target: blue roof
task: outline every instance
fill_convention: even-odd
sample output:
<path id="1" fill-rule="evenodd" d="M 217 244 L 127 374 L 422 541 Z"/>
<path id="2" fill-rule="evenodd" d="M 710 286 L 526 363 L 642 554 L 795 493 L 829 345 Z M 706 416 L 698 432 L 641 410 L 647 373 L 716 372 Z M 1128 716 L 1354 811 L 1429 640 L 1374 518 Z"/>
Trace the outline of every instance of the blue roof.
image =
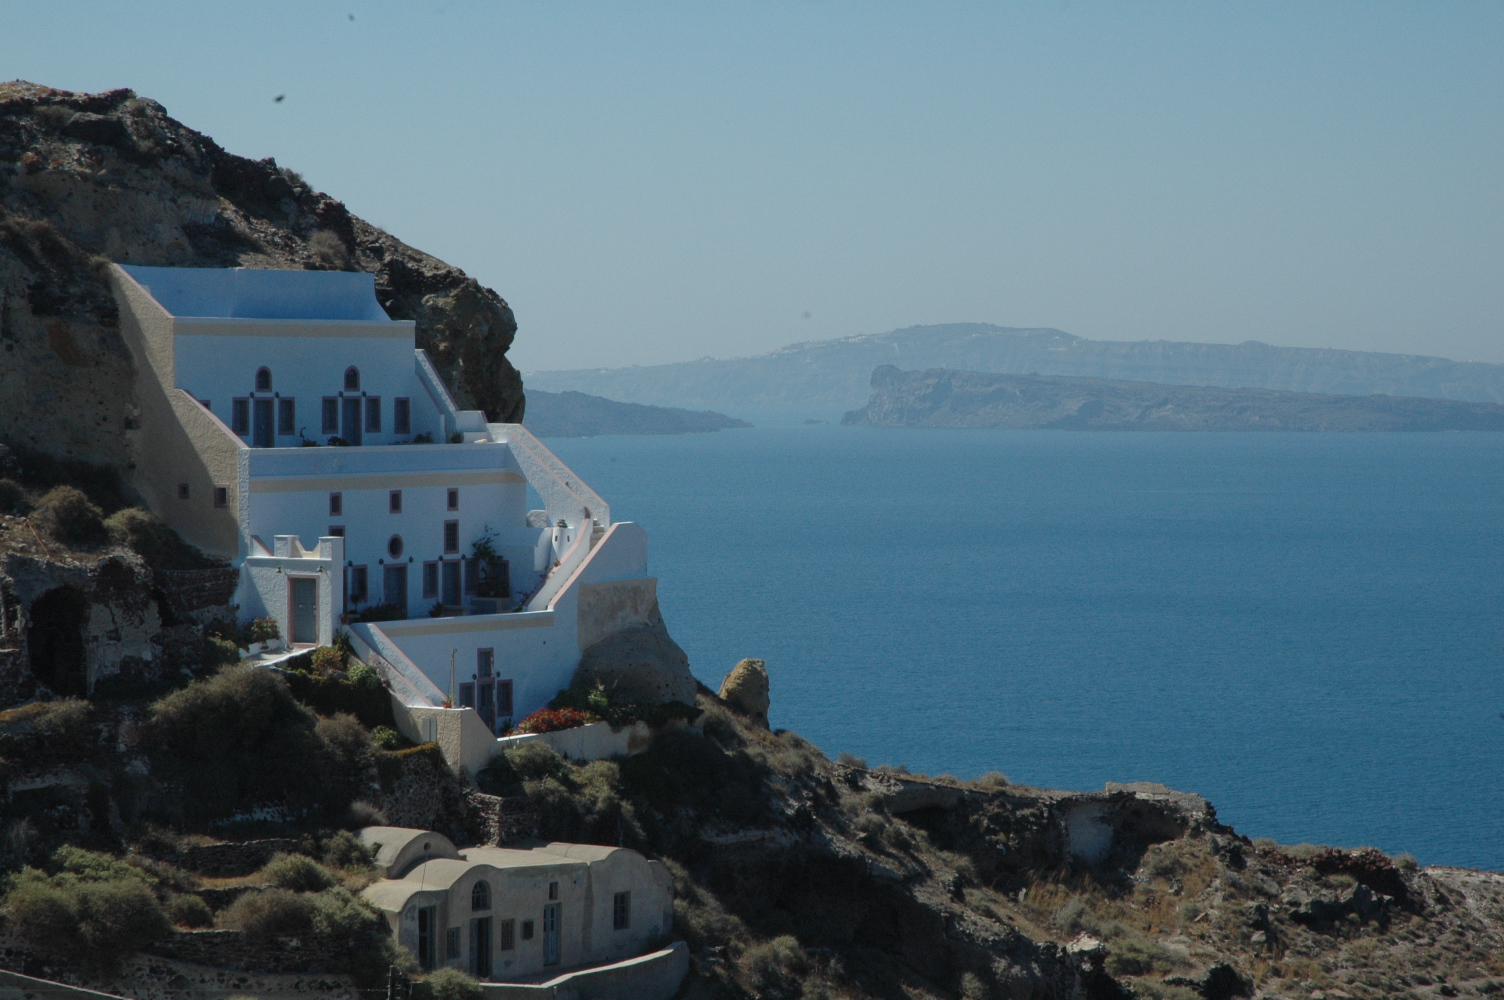
<path id="1" fill-rule="evenodd" d="M 146 289 L 167 312 L 177 317 L 244 318 L 294 320 L 348 320 L 368 322 L 391 322 L 375 297 L 374 276 L 368 273 L 329 271 L 151 267 L 120 264 L 123 270 Z"/>

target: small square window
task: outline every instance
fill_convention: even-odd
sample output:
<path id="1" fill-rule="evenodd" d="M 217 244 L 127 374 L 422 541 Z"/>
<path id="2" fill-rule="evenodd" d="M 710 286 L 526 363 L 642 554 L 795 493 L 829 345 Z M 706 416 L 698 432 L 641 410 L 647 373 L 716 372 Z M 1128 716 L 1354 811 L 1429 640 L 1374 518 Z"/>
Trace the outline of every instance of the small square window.
<path id="1" fill-rule="evenodd" d="M 444 522 L 444 552 L 447 554 L 459 552 L 459 522 L 454 520 Z"/>
<path id="2" fill-rule="evenodd" d="M 335 397 L 322 397 L 322 428 L 321 433 L 335 435 L 339 430 L 339 399 Z"/>
<path id="3" fill-rule="evenodd" d="M 250 433 L 250 403 L 249 398 L 234 398 L 232 402 L 232 431 L 238 435 L 244 435 Z"/>
<path id="4" fill-rule="evenodd" d="M 216 508 L 228 508 L 228 486 L 217 485 L 213 487 L 213 506 Z"/>
<path id="5" fill-rule="evenodd" d="M 631 895 L 629 891 L 615 893 L 613 901 L 613 930 L 629 929 L 630 925 L 630 907 Z"/>
<path id="6" fill-rule="evenodd" d="M 179 483 L 177 489 L 177 495 L 179 500 L 186 501 L 190 499 L 190 488 L 188 483 Z"/>
<path id="7" fill-rule="evenodd" d="M 447 491 L 447 509 L 450 511 L 459 511 L 459 489 L 450 487 Z"/>
<path id="8" fill-rule="evenodd" d="M 460 958 L 460 928 L 456 927 L 446 929 L 446 959 L 456 959 Z"/>
<path id="9" fill-rule="evenodd" d="M 381 402 L 380 397 L 368 397 L 365 401 L 365 431 L 369 433 L 376 433 L 381 431 Z"/>
<path id="10" fill-rule="evenodd" d="M 331 525 L 328 530 L 328 535 L 334 537 L 345 538 L 345 526 L 341 525 Z"/>
<path id="11" fill-rule="evenodd" d="M 278 398 L 278 435 L 293 435 L 296 431 L 296 410 L 294 398 Z"/>
<path id="12" fill-rule="evenodd" d="M 559 883 L 555 881 L 556 882 L 550 882 L 548 888 L 548 900 L 553 901 L 559 899 Z"/>
<path id="13" fill-rule="evenodd" d="M 524 920 L 521 924 L 521 936 L 522 940 L 531 940 L 534 936 L 534 921 L 530 920 Z"/>
<path id="14" fill-rule="evenodd" d="M 337 517 L 343 515 L 342 504 L 342 492 L 331 492 L 329 495 L 329 515 Z"/>
<path id="15" fill-rule="evenodd" d="M 511 919 L 500 921 L 500 943 L 499 950 L 504 951 L 514 950 L 515 946 L 515 921 Z"/>
<path id="16" fill-rule="evenodd" d="M 393 434 L 404 435 L 411 433 L 411 413 L 410 398 L 398 397 L 393 400 Z"/>
<path id="17" fill-rule="evenodd" d="M 402 490 L 391 490 L 389 493 L 389 512 L 395 514 L 399 514 L 403 512 Z"/>

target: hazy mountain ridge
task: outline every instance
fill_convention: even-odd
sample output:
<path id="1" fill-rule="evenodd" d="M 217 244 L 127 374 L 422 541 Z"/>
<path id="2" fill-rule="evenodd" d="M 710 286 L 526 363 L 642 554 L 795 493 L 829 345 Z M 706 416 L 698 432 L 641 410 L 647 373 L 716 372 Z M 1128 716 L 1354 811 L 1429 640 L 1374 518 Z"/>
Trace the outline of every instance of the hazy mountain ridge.
<path id="1" fill-rule="evenodd" d="M 708 432 L 753 426 L 745 422 L 714 411 L 694 411 L 678 408 L 628 403 L 572 391 L 552 393 L 534 389 L 527 392 L 528 408 L 524 423 L 538 437 L 588 437 L 617 434 L 675 434 Z"/>
<path id="2" fill-rule="evenodd" d="M 1026 376 L 934 369 L 908 372 L 884 365 L 873 372 L 871 398 L 865 408 L 847 413 L 843 423 L 863 426 L 973 428 L 1170 431 L 1504 431 L 1504 405 L 1409 397 L 1332 395 L 1259 389 L 1238 389 L 1054 376 Z"/>
<path id="3" fill-rule="evenodd" d="M 1053 329 L 1006 328 L 987 324 L 968 323 L 911 327 L 880 334 L 794 344 L 755 358 L 713 359 L 629 368 L 535 372 L 527 375 L 528 386 L 553 391 L 574 390 L 633 402 L 680 406 L 781 404 L 862 406 L 866 402 L 872 369 L 887 364 L 913 370 L 944 368 L 967 371 L 1099 378 L 1132 381 L 1352 395 L 1386 395 L 1504 403 L 1504 365 L 1420 356 L 1317 348 L 1280 347 L 1249 340 L 1237 345 L 1162 341 L 1092 341 Z"/>

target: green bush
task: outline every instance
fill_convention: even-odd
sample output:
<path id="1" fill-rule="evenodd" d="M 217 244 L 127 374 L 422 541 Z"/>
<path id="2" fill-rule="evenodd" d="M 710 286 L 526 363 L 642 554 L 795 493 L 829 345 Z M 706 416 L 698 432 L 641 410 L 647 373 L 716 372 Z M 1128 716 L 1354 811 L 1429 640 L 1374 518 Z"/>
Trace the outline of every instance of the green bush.
<path id="1" fill-rule="evenodd" d="M 401 749 L 411 745 L 409 741 L 393 728 L 385 725 L 377 725 L 371 729 L 371 739 L 379 749 L 390 751 Z"/>
<path id="2" fill-rule="evenodd" d="M 359 689 L 371 691 L 382 690 L 383 684 L 380 675 L 376 668 L 362 661 L 357 660 L 349 667 L 348 676 L 350 683 Z"/>
<path id="3" fill-rule="evenodd" d="M 298 892 L 320 892 L 335 885 L 334 876 L 315 860 L 303 855 L 278 853 L 260 871 L 260 876 L 273 886 Z"/>
<path id="4" fill-rule="evenodd" d="M 356 684 L 347 677 L 316 673 L 309 670 L 295 669 L 286 679 L 293 696 L 299 701 L 321 715 L 330 716 L 342 713 L 353 715 L 365 726 L 394 725 L 390 698 L 383 686 L 370 687 Z"/>
<path id="5" fill-rule="evenodd" d="M 206 636 L 206 659 L 209 666 L 233 665 L 238 663 L 242 660 L 240 647 L 234 641 L 214 636 Z"/>
<path id="6" fill-rule="evenodd" d="M 51 875 L 29 867 L 13 878 L 3 902 L 8 924 L 26 945 L 37 952 L 96 975 L 116 972 L 124 959 L 167 934 L 171 929 L 145 874 L 123 862 L 97 853 L 65 846 L 53 855 Z"/>
<path id="7" fill-rule="evenodd" d="M 172 924 L 179 927 L 194 929 L 213 927 L 214 917 L 210 908 L 200 896 L 189 894 L 183 894 L 172 897 L 165 906 L 165 912 Z"/>
<path id="8" fill-rule="evenodd" d="M 67 485 L 54 487 L 36 503 L 32 516 L 33 521 L 44 531 L 55 539 L 66 544 L 83 547 L 90 547 L 102 544 L 108 539 L 102 510 L 90 501 L 80 489 Z"/>
<path id="9" fill-rule="evenodd" d="M 189 822 L 210 821 L 232 815 L 250 805 L 281 803 L 293 808 L 342 812 L 356 783 L 348 771 L 353 753 L 345 723 L 317 732 L 315 716 L 295 701 L 282 678 L 274 672 L 251 667 L 228 667 L 209 678 L 197 681 L 154 702 L 135 730 L 134 743 L 152 757 L 152 776 L 175 793 L 177 807 Z M 327 735 L 336 745 L 332 748 L 320 737 Z"/>
<path id="10" fill-rule="evenodd" d="M 221 912 L 217 921 L 220 927 L 240 931 L 253 940 L 268 941 L 277 937 L 306 935 L 312 933 L 314 907 L 308 895 L 281 888 L 272 888 L 267 890 L 247 892 L 238 897 L 231 905 Z"/>
<path id="11" fill-rule="evenodd" d="M 627 701 L 614 697 L 611 691 L 599 682 L 593 685 L 576 685 L 560 691 L 547 705 L 550 710 L 573 709 L 595 716 L 610 723 L 615 730 L 642 720 L 657 729 L 676 719 L 692 722 L 702 714 L 698 708 L 679 702 L 660 704 Z"/>
<path id="12" fill-rule="evenodd" d="M 414 1000 L 481 1000 L 485 995 L 483 990 L 475 979 L 454 968 L 441 968 L 414 984 Z"/>
<path id="13" fill-rule="evenodd" d="M 247 622 L 243 629 L 243 637 L 246 644 L 260 642 L 264 643 L 280 639 L 281 635 L 279 627 L 275 619 L 271 617 L 259 617 Z"/>
<path id="14" fill-rule="evenodd" d="M 104 520 L 103 525 L 113 544 L 130 549 L 138 554 L 154 569 L 185 570 L 206 568 L 216 564 L 184 540 L 171 528 L 154 515 L 138 507 L 127 507 L 117 511 Z"/>
<path id="15" fill-rule="evenodd" d="M 358 870 L 370 868 L 374 863 L 374 852 L 349 831 L 341 830 L 330 836 L 325 842 L 323 848 L 323 863 L 330 867 L 348 870 Z"/>
<path id="16" fill-rule="evenodd" d="M 343 673 L 345 669 L 345 657 L 342 651 L 338 650 L 332 646 L 319 646 L 311 652 L 310 665 L 315 674 L 327 674 L 333 672 Z"/>

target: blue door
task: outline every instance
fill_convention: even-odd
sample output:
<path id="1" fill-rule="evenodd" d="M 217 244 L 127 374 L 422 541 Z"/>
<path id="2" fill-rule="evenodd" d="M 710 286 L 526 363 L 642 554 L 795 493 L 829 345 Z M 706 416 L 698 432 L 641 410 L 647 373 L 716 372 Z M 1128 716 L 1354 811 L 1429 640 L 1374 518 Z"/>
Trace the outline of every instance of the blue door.
<path id="1" fill-rule="evenodd" d="M 363 440 L 362 423 L 363 418 L 362 401 L 359 397 L 344 397 L 342 400 L 341 437 L 348 446 L 360 446 Z"/>
<path id="2" fill-rule="evenodd" d="M 274 447 L 273 400 L 257 398 L 253 402 L 254 409 L 253 432 L 253 446 L 260 448 Z"/>

